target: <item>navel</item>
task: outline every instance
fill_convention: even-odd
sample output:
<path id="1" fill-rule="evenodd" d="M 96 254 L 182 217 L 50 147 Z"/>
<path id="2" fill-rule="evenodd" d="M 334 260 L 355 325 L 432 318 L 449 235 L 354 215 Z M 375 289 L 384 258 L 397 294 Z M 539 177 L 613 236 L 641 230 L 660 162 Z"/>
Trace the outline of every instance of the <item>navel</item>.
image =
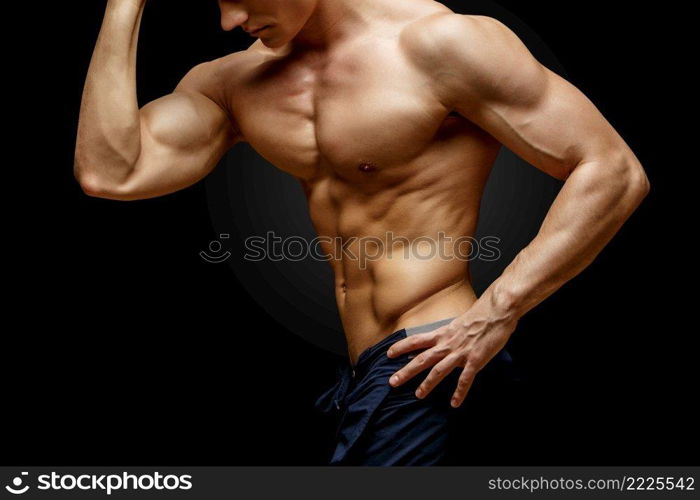
<path id="1" fill-rule="evenodd" d="M 378 170 L 376 166 L 370 163 L 366 162 L 362 162 L 358 167 L 359 170 L 366 173 L 370 173 L 375 171 Z"/>

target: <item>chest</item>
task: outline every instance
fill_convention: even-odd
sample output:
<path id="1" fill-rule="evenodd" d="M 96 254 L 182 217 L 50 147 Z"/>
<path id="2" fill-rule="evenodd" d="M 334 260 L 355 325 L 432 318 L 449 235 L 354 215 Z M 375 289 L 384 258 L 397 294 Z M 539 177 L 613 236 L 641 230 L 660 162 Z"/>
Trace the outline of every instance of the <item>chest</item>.
<path id="1" fill-rule="evenodd" d="M 273 60 L 260 65 L 242 87 L 233 106 L 239 126 L 246 140 L 263 156 L 280 168 L 298 177 L 307 179 L 317 175 L 321 169 L 329 169 L 337 175 L 351 179 L 363 170 L 389 169 L 403 165 L 417 156 L 430 142 L 444 118 L 445 111 L 435 100 L 424 75 L 419 74 L 405 57 L 396 41 L 389 40 L 357 43 L 329 57 Z"/>

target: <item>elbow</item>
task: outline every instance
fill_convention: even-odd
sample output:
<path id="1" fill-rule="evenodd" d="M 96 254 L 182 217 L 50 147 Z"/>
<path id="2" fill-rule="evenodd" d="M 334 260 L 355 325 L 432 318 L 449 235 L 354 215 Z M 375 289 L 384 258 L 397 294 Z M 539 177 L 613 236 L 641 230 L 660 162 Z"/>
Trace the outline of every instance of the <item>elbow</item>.
<path id="1" fill-rule="evenodd" d="M 628 151 L 620 154 L 610 159 L 608 173 L 606 181 L 615 204 L 620 213 L 628 216 L 638 208 L 644 199 L 650 193 L 650 182 L 644 168 L 634 154 Z"/>
<path id="2" fill-rule="evenodd" d="M 623 166 L 626 191 L 630 197 L 639 203 L 650 193 L 650 182 L 645 170 L 637 158 L 633 155 L 625 159 L 622 164 Z"/>
<path id="3" fill-rule="evenodd" d="M 79 159 L 77 154 L 74 163 L 73 174 L 75 179 L 78 183 L 84 194 L 90 197 L 101 198 L 106 198 L 109 192 L 104 181 L 100 175 L 86 165 L 85 161 Z"/>
<path id="4" fill-rule="evenodd" d="M 113 195 L 112 191 L 106 189 L 100 181 L 92 176 L 86 175 L 82 175 L 78 181 L 81 189 L 85 195 L 95 198 L 112 199 Z"/>
<path id="5" fill-rule="evenodd" d="M 650 182 L 644 168 L 634 154 L 627 148 L 623 148 L 580 163 L 575 170 L 581 169 L 581 179 L 587 179 L 587 186 L 601 197 L 605 199 L 607 204 L 621 214 L 629 214 L 636 210 L 650 191 Z"/>
<path id="6" fill-rule="evenodd" d="M 89 196 L 94 196 L 98 188 L 96 176 L 94 175 L 86 165 L 87 161 L 83 159 L 83 156 L 79 150 L 76 150 L 74 158 L 73 169 L 73 177 L 78 183 L 84 193 Z"/>
<path id="7" fill-rule="evenodd" d="M 93 169 L 87 167 L 76 156 L 73 172 L 74 177 L 84 194 L 90 197 L 121 201 L 130 201 L 136 199 L 135 197 L 122 187 L 108 180 Z"/>
<path id="8" fill-rule="evenodd" d="M 595 161 L 583 162 L 592 166 L 594 170 L 587 170 L 593 174 L 597 184 L 604 186 L 611 194 L 615 193 L 615 198 L 629 200 L 633 203 L 639 203 L 650 193 L 650 182 L 645 170 L 635 155 L 627 147 L 611 153 L 600 156 Z"/>
<path id="9" fill-rule="evenodd" d="M 85 195 L 92 197 L 101 197 L 102 191 L 101 184 L 97 176 L 81 167 L 77 160 L 74 167 L 74 177 Z"/>

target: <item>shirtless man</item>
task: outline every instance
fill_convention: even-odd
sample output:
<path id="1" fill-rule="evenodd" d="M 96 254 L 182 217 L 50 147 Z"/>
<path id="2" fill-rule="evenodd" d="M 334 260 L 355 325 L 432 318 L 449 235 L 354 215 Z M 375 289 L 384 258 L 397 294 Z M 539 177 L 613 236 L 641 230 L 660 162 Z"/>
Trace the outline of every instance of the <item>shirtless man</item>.
<path id="1" fill-rule="evenodd" d="M 320 236 L 383 239 L 388 232 L 405 239 L 472 236 L 475 232 L 482 192 L 500 147 L 504 145 L 532 165 L 565 182 L 535 238 L 478 299 L 475 295 L 465 259 L 422 259 L 398 250 L 366 263 L 344 257 L 332 259 L 338 305 L 348 345 L 349 367 L 319 405 L 337 409 L 341 417 L 332 464 L 438 464 L 445 458 L 444 426 L 451 411 L 461 405 L 477 374 L 500 353 L 523 315 L 588 266 L 649 192 L 649 182 L 637 157 L 591 102 L 575 87 L 538 62 L 514 33 L 494 18 L 458 14 L 431 0 L 219 0 L 223 30 L 241 27 L 258 39 L 246 50 L 198 65 L 186 74 L 173 92 L 138 109 L 136 90 L 135 59 L 140 22 L 146 0 L 109 0 L 85 84 L 75 155 L 75 175 L 86 194 L 116 200 L 136 200 L 160 196 L 188 187 L 205 177 L 233 145 L 245 140 L 266 159 L 302 182 L 313 222 Z"/>

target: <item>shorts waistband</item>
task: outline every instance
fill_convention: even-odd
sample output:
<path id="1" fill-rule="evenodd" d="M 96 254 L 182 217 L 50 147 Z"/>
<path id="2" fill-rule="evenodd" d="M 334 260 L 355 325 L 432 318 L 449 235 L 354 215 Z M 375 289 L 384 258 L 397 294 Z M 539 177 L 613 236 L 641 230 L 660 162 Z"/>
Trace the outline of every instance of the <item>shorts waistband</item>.
<path id="1" fill-rule="evenodd" d="M 406 335 L 409 336 L 414 334 L 425 333 L 429 332 L 447 324 L 451 323 L 456 317 L 453 317 L 445 319 L 422 325 L 406 328 Z"/>
<path id="2" fill-rule="evenodd" d="M 375 353 L 385 351 L 388 346 L 398 340 L 404 333 L 408 336 L 416 334 L 429 332 L 449 323 L 457 317 L 452 317 L 433 322 L 401 329 L 394 332 L 377 343 L 367 348 L 360 354 L 356 365 L 352 366 L 353 369 L 362 365 L 372 358 Z"/>

